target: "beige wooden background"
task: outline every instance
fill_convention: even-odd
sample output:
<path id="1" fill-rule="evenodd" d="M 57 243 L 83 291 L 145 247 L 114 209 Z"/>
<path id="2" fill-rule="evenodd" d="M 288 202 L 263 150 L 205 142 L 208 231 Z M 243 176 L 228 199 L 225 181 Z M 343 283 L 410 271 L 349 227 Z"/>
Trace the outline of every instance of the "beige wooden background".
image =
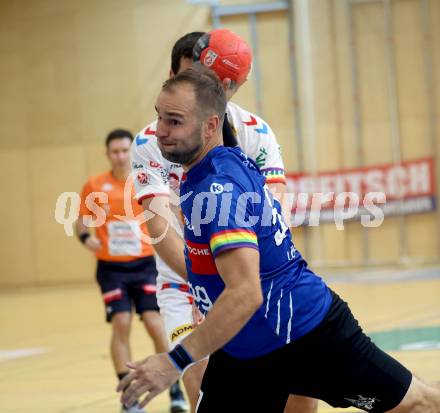
<path id="1" fill-rule="evenodd" d="M 177 38 L 189 31 L 208 30 L 212 26 L 208 7 L 190 5 L 182 0 L 0 0 L 0 187 L 2 191 L 0 258 L 0 287 L 85 281 L 93 279 L 93 259 L 73 237 L 67 237 L 62 226 L 55 222 L 54 211 L 57 197 L 64 191 L 79 191 L 88 176 L 102 171 L 107 167 L 103 144 L 106 133 L 114 127 L 124 127 L 135 131 L 154 118 L 153 104 L 161 84 L 168 74 L 170 49 Z M 348 50 L 346 0 L 310 0 L 313 70 L 316 122 L 316 146 L 310 149 L 306 146 L 306 169 L 315 163 L 318 169 L 328 170 L 355 166 L 355 154 L 351 78 Z M 440 155 L 433 153 L 429 128 L 429 114 L 423 58 L 424 39 L 419 0 L 394 0 L 392 4 L 403 159 Z M 354 7 L 355 39 L 357 44 L 366 165 L 392 162 L 389 140 L 390 117 L 387 98 L 387 70 L 384 56 L 386 38 L 383 22 L 383 10 L 381 4 L 362 4 Z M 298 171 L 297 150 L 294 137 L 293 110 L 299 110 L 292 100 L 288 58 L 288 29 L 286 12 L 258 15 L 259 51 L 261 62 L 264 117 L 274 129 L 282 146 L 287 170 Z M 341 233 L 332 224 L 309 230 L 311 261 L 325 270 L 344 263 L 348 265 L 361 258 L 362 227 L 354 221 Z M 436 213 L 408 216 L 403 223 L 408 242 L 406 256 L 402 262 L 419 265 L 440 260 Z M 385 261 L 399 259 L 399 218 L 386 218 L 382 227 L 367 230 L 372 256 Z M 435 84 L 436 124 L 440 132 L 440 0 L 429 0 Z M 248 20 L 244 17 L 230 17 L 223 20 L 225 26 L 250 39 Z M 252 80 L 236 96 L 235 101 L 251 110 L 256 110 Z M 296 242 L 301 250 L 304 243 L 304 229 L 295 229 Z M 304 76 L 299 65 L 299 85 Z M 230 0 L 221 4 L 239 3 Z M 296 44 L 302 39 L 297 33 Z"/>

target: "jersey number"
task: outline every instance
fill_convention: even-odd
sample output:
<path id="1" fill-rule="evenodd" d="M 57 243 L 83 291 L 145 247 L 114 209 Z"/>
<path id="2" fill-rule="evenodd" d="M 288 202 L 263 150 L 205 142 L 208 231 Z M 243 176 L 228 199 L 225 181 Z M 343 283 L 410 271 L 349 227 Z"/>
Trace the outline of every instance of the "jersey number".
<path id="1" fill-rule="evenodd" d="M 267 187 L 268 186 L 264 186 L 265 196 L 269 205 L 272 209 L 272 224 L 274 227 L 278 223 L 280 228 L 275 232 L 274 239 L 276 246 L 280 246 L 287 235 L 286 235 L 288 228 L 284 221 L 282 216 L 277 209 L 274 204 L 274 200 Z"/>

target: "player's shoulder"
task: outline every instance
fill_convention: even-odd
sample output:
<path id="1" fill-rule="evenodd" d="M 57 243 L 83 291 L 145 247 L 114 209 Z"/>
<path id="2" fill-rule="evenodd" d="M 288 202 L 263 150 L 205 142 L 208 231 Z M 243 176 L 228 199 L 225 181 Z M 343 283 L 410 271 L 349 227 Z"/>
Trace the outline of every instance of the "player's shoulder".
<path id="1" fill-rule="evenodd" d="M 262 164 L 261 159 L 278 150 L 278 144 L 275 136 L 269 125 L 261 118 L 253 113 L 242 108 L 233 102 L 229 102 L 227 107 L 228 119 L 232 124 L 236 132 L 238 144 L 249 157 L 256 161 L 260 167 Z"/>
<path id="2" fill-rule="evenodd" d="M 228 188 L 236 187 L 242 191 L 253 190 L 253 174 L 258 174 L 257 169 L 252 161 L 242 152 L 240 148 L 227 148 L 222 146 L 215 149 L 215 156 L 212 156 L 210 164 L 206 171 L 204 178 L 200 181 L 198 186 L 200 190 L 208 192 L 217 193 L 222 193 L 225 187 Z M 232 187 L 227 185 L 232 183 Z"/>
<path id="3" fill-rule="evenodd" d="M 102 173 L 95 175 L 89 177 L 86 183 L 93 191 L 98 190 L 103 186 L 107 185 L 107 186 L 111 185 L 112 180 L 113 182 L 113 177 L 110 170 Z"/>
<path id="4" fill-rule="evenodd" d="M 237 104 L 233 102 L 228 102 L 227 107 L 227 111 L 228 117 L 236 128 L 240 129 L 242 133 L 247 135 L 258 136 L 270 136 L 274 134 L 268 123 L 262 118 L 254 113 L 247 110 L 243 108 Z"/>
<path id="5" fill-rule="evenodd" d="M 240 117 L 241 118 L 247 115 L 253 115 L 250 111 L 246 110 L 236 103 L 231 101 L 228 101 L 226 110 L 228 114 L 228 116 L 236 117 Z"/>

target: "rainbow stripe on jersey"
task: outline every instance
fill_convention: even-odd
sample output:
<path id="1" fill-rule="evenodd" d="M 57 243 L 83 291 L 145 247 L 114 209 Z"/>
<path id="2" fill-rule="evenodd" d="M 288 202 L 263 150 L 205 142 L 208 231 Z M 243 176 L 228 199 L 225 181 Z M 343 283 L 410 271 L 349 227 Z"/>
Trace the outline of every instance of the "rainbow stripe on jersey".
<path id="1" fill-rule="evenodd" d="M 212 252 L 214 256 L 218 255 L 221 252 L 232 248 L 249 247 L 253 248 L 258 249 L 258 243 L 256 234 L 253 231 L 244 229 L 229 229 L 231 230 L 226 230 L 215 233 L 211 236 L 210 243 L 210 247 Z"/>
<path id="2" fill-rule="evenodd" d="M 267 184 L 280 183 L 286 183 L 285 174 L 284 169 L 280 168 L 268 168 L 266 169 L 262 169 L 261 172 L 266 178 L 266 182 Z"/>

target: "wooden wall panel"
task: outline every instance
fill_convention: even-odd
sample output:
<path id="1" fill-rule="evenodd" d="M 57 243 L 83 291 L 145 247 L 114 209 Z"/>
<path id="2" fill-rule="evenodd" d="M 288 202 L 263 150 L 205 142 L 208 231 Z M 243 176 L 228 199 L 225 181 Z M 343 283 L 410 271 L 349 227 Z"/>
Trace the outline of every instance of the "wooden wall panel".
<path id="1" fill-rule="evenodd" d="M 437 215 L 432 213 L 430 214 L 421 214 L 409 216 L 406 218 L 405 227 L 405 233 L 407 241 L 407 247 L 408 257 L 421 259 L 435 260 L 438 256 L 439 246 L 439 242 L 437 238 L 436 228 L 438 228 Z"/>
<path id="2" fill-rule="evenodd" d="M 312 39 L 312 54 L 314 90 L 315 118 L 316 147 L 309 149 L 309 153 L 314 153 L 315 161 L 318 170 L 330 170 L 337 169 L 341 164 L 341 145 L 337 127 L 337 121 L 339 108 L 336 104 L 335 99 L 337 99 L 337 84 L 335 84 L 335 69 L 333 51 L 334 40 L 332 37 L 332 22 L 330 18 L 331 2 L 327 2 L 323 3 L 315 2 L 311 8 Z"/>
<path id="3" fill-rule="evenodd" d="M 2 193 L 0 208 L 0 231 L 2 235 L 0 239 L 0 261 L 1 265 L 0 276 L 0 287 L 31 284 L 35 282 L 35 242 L 32 225 L 33 207 L 30 190 L 31 186 L 29 162 L 27 151 L 22 149 L 13 149 L 0 152 L 0 185 Z"/>
<path id="4" fill-rule="evenodd" d="M 109 169 L 104 146 L 105 135 L 114 127 L 124 127 L 136 132 L 154 118 L 154 103 L 162 82 L 168 77 L 171 48 L 176 39 L 188 31 L 209 29 L 209 17 L 207 8 L 192 6 L 180 0 L 168 0 L 161 2 L 102 0 L 87 1 L 65 0 L 61 1 L 47 0 L 3 0 L 0 5 L 0 81 L 2 88 L 0 103 L 0 145 L 2 188 L 11 194 L 4 198 L 2 232 L 9 235 L 9 240 L 2 238 L 2 262 L 0 274 L 0 286 L 81 281 L 91 279 L 94 268 L 93 259 L 82 247 L 75 238 L 66 236 L 62 226 L 54 221 L 55 201 L 63 191 L 80 191 L 87 177 Z"/>
<path id="5" fill-rule="evenodd" d="M 357 5 L 353 8 L 354 18 L 356 28 L 355 33 L 357 49 L 356 57 L 358 62 L 359 74 L 360 101 L 362 124 L 364 161 L 367 165 L 390 162 L 392 158 L 392 149 L 390 137 L 391 131 L 390 127 L 389 98 L 389 87 L 387 75 L 386 54 L 386 45 L 384 41 L 386 37 L 383 15 L 383 10 L 380 4 L 373 3 Z"/>
<path id="6" fill-rule="evenodd" d="M 368 233 L 370 257 L 373 261 L 397 261 L 400 253 L 399 246 L 399 234 L 398 227 L 400 223 L 398 218 L 393 217 L 389 217 L 384 220 L 382 225 L 376 228 L 368 229 Z"/>
<path id="7" fill-rule="evenodd" d="M 259 53 L 261 64 L 262 88 L 263 100 L 262 104 L 264 118 L 272 127 L 276 134 L 279 143 L 283 149 L 283 157 L 286 169 L 291 170 L 298 170 L 294 117 L 294 106 L 292 98 L 292 82 L 290 72 L 288 33 L 288 26 L 285 12 L 278 12 L 259 15 L 257 21 L 258 27 Z"/>
<path id="8" fill-rule="evenodd" d="M 78 241 L 75 236 L 69 236 L 64 232 L 64 227 L 55 221 L 55 207 L 58 196 L 63 192 L 76 192 L 80 190 L 80 186 L 86 179 L 84 162 L 77 162 L 83 155 L 83 148 L 79 145 L 66 146 L 35 148 L 30 149 L 30 178 L 32 211 L 31 215 L 34 238 L 36 277 L 39 283 L 47 283 L 71 281 L 81 281 L 89 279 L 90 273 L 90 264 L 89 255 Z"/>
<path id="9" fill-rule="evenodd" d="M 346 242 L 347 249 L 346 256 L 349 262 L 362 262 L 364 253 L 363 248 L 363 239 L 364 235 L 363 233 L 364 229 L 362 227 L 357 221 L 345 223 L 345 232 L 347 237 Z"/>
<path id="10" fill-rule="evenodd" d="M 396 61 L 397 71 L 396 76 L 398 91 L 398 104 L 400 115 L 400 127 L 403 159 L 411 159 L 429 156 L 432 150 L 429 132 L 429 110 L 427 94 L 428 87 L 425 68 L 422 20 L 420 10 L 420 2 L 412 0 L 405 0 L 394 3 L 393 10 L 394 40 L 396 51 Z"/>

